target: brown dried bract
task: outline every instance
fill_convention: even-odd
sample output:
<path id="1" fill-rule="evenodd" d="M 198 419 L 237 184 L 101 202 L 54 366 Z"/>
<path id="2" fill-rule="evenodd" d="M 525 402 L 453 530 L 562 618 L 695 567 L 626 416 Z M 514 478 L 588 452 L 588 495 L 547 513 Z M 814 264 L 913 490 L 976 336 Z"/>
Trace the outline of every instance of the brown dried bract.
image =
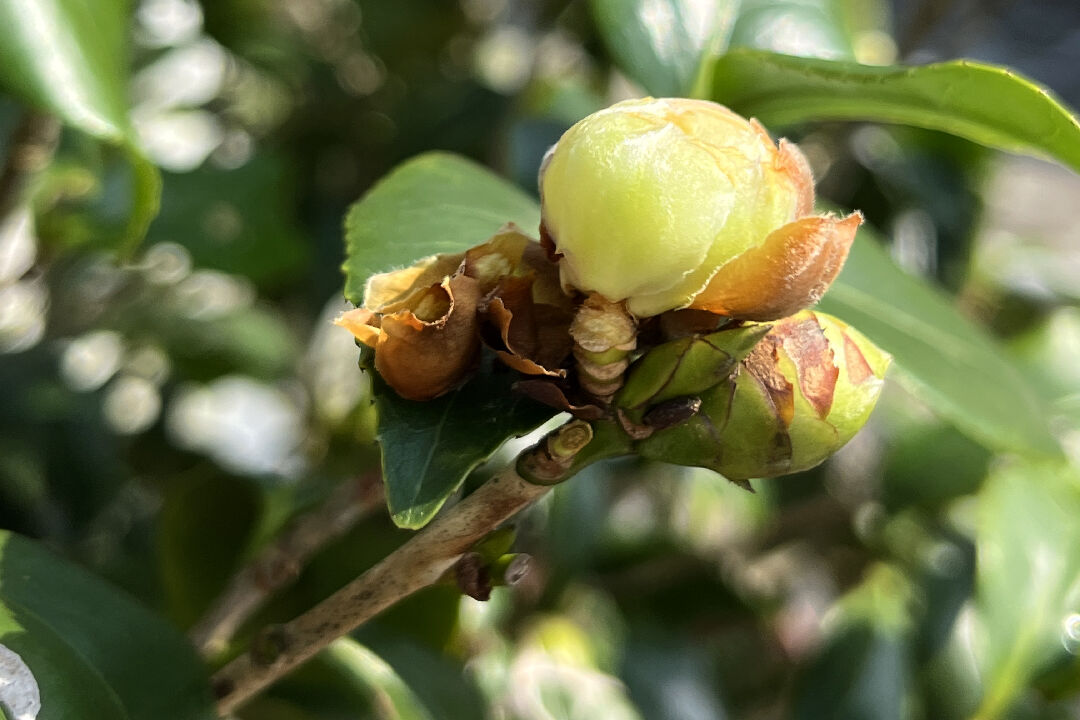
<path id="1" fill-rule="evenodd" d="M 514 387 L 520 393 L 550 407 L 567 412 L 582 420 L 597 420 L 607 416 L 607 412 L 596 404 L 585 402 L 574 402 L 568 397 L 564 388 L 554 380 L 536 379 L 531 379 L 518 382 Z"/>
<path id="2" fill-rule="evenodd" d="M 780 337 L 785 351 L 795 365 L 799 385 L 803 395 L 821 418 L 825 418 L 831 408 L 839 371 L 832 349 L 814 313 L 805 313 L 795 322 L 781 322 L 776 325 L 773 332 Z"/>
<path id="3" fill-rule="evenodd" d="M 746 320 L 772 320 L 790 315 L 818 301 L 841 270 L 862 219 L 861 214 L 856 212 L 842 219 L 830 216 L 813 216 L 794 221 L 772 232 L 761 246 L 749 250 L 719 269 L 706 287 L 694 300 L 690 307 Z"/>
<path id="4" fill-rule="evenodd" d="M 360 308 L 344 313 L 335 323 L 348 329 L 363 343 L 375 348 L 375 368 L 389 385 L 403 397 L 413 400 L 429 400 L 450 390 L 461 381 L 474 364 L 479 347 L 477 308 L 480 299 L 479 284 L 474 279 L 458 274 L 431 286 L 401 291 L 405 298 L 383 306 L 386 314 L 378 314 L 366 308 Z"/>
<path id="5" fill-rule="evenodd" d="M 343 314 L 336 323 L 350 330 L 359 341 L 375 349 L 375 368 L 387 383 L 404 398 L 427 401 L 455 387 L 473 367 L 479 352 L 482 320 L 490 320 L 493 330 L 485 334 L 505 363 L 525 374 L 566 375 L 560 367 L 569 355 L 572 343 L 568 331 L 572 315 L 572 301 L 560 289 L 556 266 L 548 261 L 541 246 L 512 224 L 505 225 L 487 241 L 462 253 L 438 255 L 419 260 L 414 266 L 373 276 L 367 284 L 364 307 Z"/>
<path id="6" fill-rule="evenodd" d="M 846 332 L 843 336 L 844 340 L 844 356 L 847 367 L 848 378 L 854 385 L 860 385 L 872 378 L 877 380 L 875 373 L 857 344 Z"/>
<path id="7" fill-rule="evenodd" d="M 533 297 L 534 277 L 505 277 L 484 307 L 485 317 L 498 334 L 498 344 L 491 343 L 500 359 L 510 367 L 525 374 L 565 377 L 566 371 L 560 367 L 570 354 L 572 343 L 568 330 L 572 317 L 571 313 L 558 307 L 535 302 Z"/>
<path id="8" fill-rule="evenodd" d="M 772 333 L 763 338 L 754 348 L 742 363 L 751 376 L 761 384 L 775 408 L 777 415 L 784 427 L 789 427 L 794 416 L 794 387 L 782 373 L 779 366 L 779 349 L 782 341 Z"/>

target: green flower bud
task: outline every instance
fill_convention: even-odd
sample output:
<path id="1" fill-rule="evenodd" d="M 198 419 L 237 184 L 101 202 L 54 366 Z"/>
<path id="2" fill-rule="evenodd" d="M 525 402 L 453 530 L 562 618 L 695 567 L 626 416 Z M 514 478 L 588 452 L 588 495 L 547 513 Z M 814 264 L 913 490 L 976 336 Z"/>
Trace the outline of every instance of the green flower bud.
<path id="1" fill-rule="evenodd" d="M 626 301 L 628 309 L 640 318 L 687 306 L 751 321 L 784 317 L 817 301 L 839 271 L 861 218 L 857 213 L 843 219 L 813 215 L 813 182 L 807 162 L 796 146 L 783 140 L 776 146 L 761 125 L 714 103 L 697 100 L 648 98 L 623 102 L 585 118 L 567 131 L 545 159 L 540 178 L 544 233 L 553 242 L 564 285 L 599 294 L 612 301 Z"/>
<path id="2" fill-rule="evenodd" d="M 636 445 L 640 456 L 679 464 L 711 468 L 733 480 L 782 475 L 814 467 L 845 444 L 865 424 L 878 398 L 891 357 L 845 323 L 822 313 L 805 311 L 773 323 L 768 332 L 738 366 L 730 378 L 700 394 L 702 402 L 699 412 L 682 424 L 656 432 Z M 740 330 L 715 332 L 712 342 L 723 346 L 725 333 Z M 735 336 L 731 339 L 740 345 L 746 339 Z"/>

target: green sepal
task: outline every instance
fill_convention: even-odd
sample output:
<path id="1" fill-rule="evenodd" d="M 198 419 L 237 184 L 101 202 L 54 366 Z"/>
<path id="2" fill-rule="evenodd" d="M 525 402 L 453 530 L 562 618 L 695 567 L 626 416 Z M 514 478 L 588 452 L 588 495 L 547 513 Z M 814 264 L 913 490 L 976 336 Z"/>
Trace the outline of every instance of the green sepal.
<path id="1" fill-rule="evenodd" d="M 616 400 L 617 406 L 636 411 L 672 398 L 703 393 L 728 379 L 736 364 L 746 357 L 771 326 L 767 324 L 752 324 L 703 336 L 689 336 L 660 345 L 648 352 L 634 364 L 630 371 L 626 384 Z"/>
<path id="2" fill-rule="evenodd" d="M 637 444 L 636 448 L 641 457 L 682 465 L 709 468 L 734 480 L 783 474 L 790 467 L 791 443 L 763 386 L 750 373 L 740 372 L 733 380 L 715 386 L 702 395 L 702 407 L 698 414 L 683 424 L 657 432 Z"/>

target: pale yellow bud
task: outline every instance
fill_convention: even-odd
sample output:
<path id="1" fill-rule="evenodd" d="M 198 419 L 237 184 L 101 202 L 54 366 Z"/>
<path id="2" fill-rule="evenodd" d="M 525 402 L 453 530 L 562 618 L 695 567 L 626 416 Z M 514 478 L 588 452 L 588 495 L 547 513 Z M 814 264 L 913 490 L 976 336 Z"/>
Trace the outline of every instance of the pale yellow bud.
<path id="1" fill-rule="evenodd" d="M 813 180 L 807 162 L 795 145 L 782 140 L 777 147 L 762 126 L 709 101 L 649 98 L 622 102 L 585 118 L 568 130 L 548 155 L 541 170 L 540 185 L 544 228 L 556 247 L 563 284 L 622 302 L 637 316 L 652 316 L 671 309 L 691 307 L 743 319 L 766 320 L 785 316 L 817 301 L 840 269 L 861 218 L 857 213 L 844 219 L 813 215 Z"/>

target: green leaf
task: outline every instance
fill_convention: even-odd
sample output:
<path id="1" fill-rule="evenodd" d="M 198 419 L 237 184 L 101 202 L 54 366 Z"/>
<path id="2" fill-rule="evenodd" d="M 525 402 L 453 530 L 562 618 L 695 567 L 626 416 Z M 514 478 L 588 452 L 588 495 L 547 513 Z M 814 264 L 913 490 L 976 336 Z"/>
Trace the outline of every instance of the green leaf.
<path id="1" fill-rule="evenodd" d="M 801 58 L 755 50 L 738 49 L 716 59 L 712 72 L 714 81 L 712 98 L 747 116 L 754 116 L 770 127 L 820 120 L 861 120 L 904 124 L 947 132 L 995 148 L 1052 158 L 1080 172 L 1080 121 L 1048 91 L 1008 69 L 962 60 L 916 67 L 875 67 L 848 62 Z"/>
<path id="2" fill-rule="evenodd" d="M 985 694 L 976 718 L 983 720 L 1002 717 L 1031 681 L 1058 660 L 1068 657 L 1066 647 L 1072 640 L 1080 598 L 1080 477 L 1075 470 L 1064 466 L 1012 463 L 991 474 L 981 492 L 976 538 L 978 558 L 977 573 L 977 605 L 987 647 L 980 648 Z"/>
<path id="3" fill-rule="evenodd" d="M 388 505 L 394 521 L 400 527 L 416 529 L 428 523 L 450 495 L 458 489 L 468 473 L 489 457 L 510 437 L 522 435 L 536 428 L 552 417 L 553 411 L 513 391 L 512 386 L 519 376 L 499 366 L 495 371 L 481 372 L 460 388 L 431 401 L 416 402 L 403 399 L 372 373 L 373 389 L 378 416 L 377 437 L 382 450 L 382 465 Z"/>
<path id="4" fill-rule="evenodd" d="M 54 113 L 69 125 L 99 138 L 120 142 L 129 137 L 130 127 L 127 117 L 127 37 L 128 3 L 124 0 L 5 0 L 0 6 L 0 85 L 27 101 Z"/>
<path id="5" fill-rule="evenodd" d="M 853 38 L 846 30 L 844 20 L 844 3 L 839 0 L 742 0 L 731 37 L 732 47 L 749 47 L 801 56 L 854 60 Z"/>
<path id="6" fill-rule="evenodd" d="M 94 720 L 120 718 L 135 720 L 209 720 L 216 716 L 203 666 L 186 640 L 174 628 L 98 578 L 67 563 L 28 539 L 0 530 L 0 642 L 21 655 L 42 686 L 43 701 L 50 717 Z M 68 689 L 56 691 L 56 698 L 71 696 L 72 705 L 50 707 L 49 693 L 63 683 Z"/>
<path id="7" fill-rule="evenodd" d="M 357 682 L 366 685 L 374 696 L 374 705 L 383 710 L 382 716 L 389 720 L 432 720 L 432 716 L 415 695 L 389 664 L 363 646 L 348 638 L 340 638 L 325 651 L 329 661 Z"/>
<path id="8" fill-rule="evenodd" d="M 996 341 L 988 333 L 961 316 L 944 294 L 901 270 L 890 259 L 865 228 L 858 235 L 842 273 L 818 307 L 845 320 L 894 357 L 900 381 L 936 411 L 974 439 L 992 448 L 1056 456 L 1061 452 L 1047 425 L 1048 410 L 1031 383 L 1013 364 Z"/>
<path id="9" fill-rule="evenodd" d="M 345 222 L 347 257 L 343 267 L 346 276 L 345 297 L 361 306 L 366 282 L 371 275 L 396 267 L 405 266 L 432 254 L 461 252 L 486 240 L 506 222 L 514 222 L 529 233 L 539 226 L 539 208 L 534 200 L 511 184 L 472 161 L 450 154 L 434 152 L 418 156 L 399 166 L 351 207 Z"/>
<path id="10" fill-rule="evenodd" d="M 129 716 L 116 695 L 95 668 L 72 647 L 63 636 L 31 613 L 13 603 L 2 602 L 0 606 L 0 650 L 4 647 L 17 654 L 30 670 L 37 685 L 46 710 L 40 717 L 45 720 L 49 717 L 71 719 L 127 720 Z M 0 711 L 3 705 L 5 685 L 12 679 L 5 675 L 1 679 L 5 682 L 0 687 Z"/>
<path id="11" fill-rule="evenodd" d="M 377 718 L 381 720 L 432 720 L 433 716 L 395 670 L 383 659 L 351 638 L 345 637 L 337 640 L 325 650 L 239 711 L 239 717 L 254 720 L 269 720 L 273 718 Z"/>
<path id="12" fill-rule="evenodd" d="M 591 0 L 591 6 L 595 21 L 608 49 L 622 70 L 655 97 L 682 96 L 691 93 L 697 81 L 703 58 L 722 53 L 726 47 L 738 3 L 734 0 L 708 0 L 704 2 L 689 0 Z"/>
<path id="13" fill-rule="evenodd" d="M 0 3 L 0 88 L 33 105 L 56 115 L 69 126 L 123 148 L 131 166 L 131 209 L 125 245 L 129 249 L 139 242 L 157 211 L 162 184 L 157 170 L 140 151 L 128 114 L 127 81 L 128 76 L 127 41 L 130 4 L 127 0 L 6 0 Z"/>

